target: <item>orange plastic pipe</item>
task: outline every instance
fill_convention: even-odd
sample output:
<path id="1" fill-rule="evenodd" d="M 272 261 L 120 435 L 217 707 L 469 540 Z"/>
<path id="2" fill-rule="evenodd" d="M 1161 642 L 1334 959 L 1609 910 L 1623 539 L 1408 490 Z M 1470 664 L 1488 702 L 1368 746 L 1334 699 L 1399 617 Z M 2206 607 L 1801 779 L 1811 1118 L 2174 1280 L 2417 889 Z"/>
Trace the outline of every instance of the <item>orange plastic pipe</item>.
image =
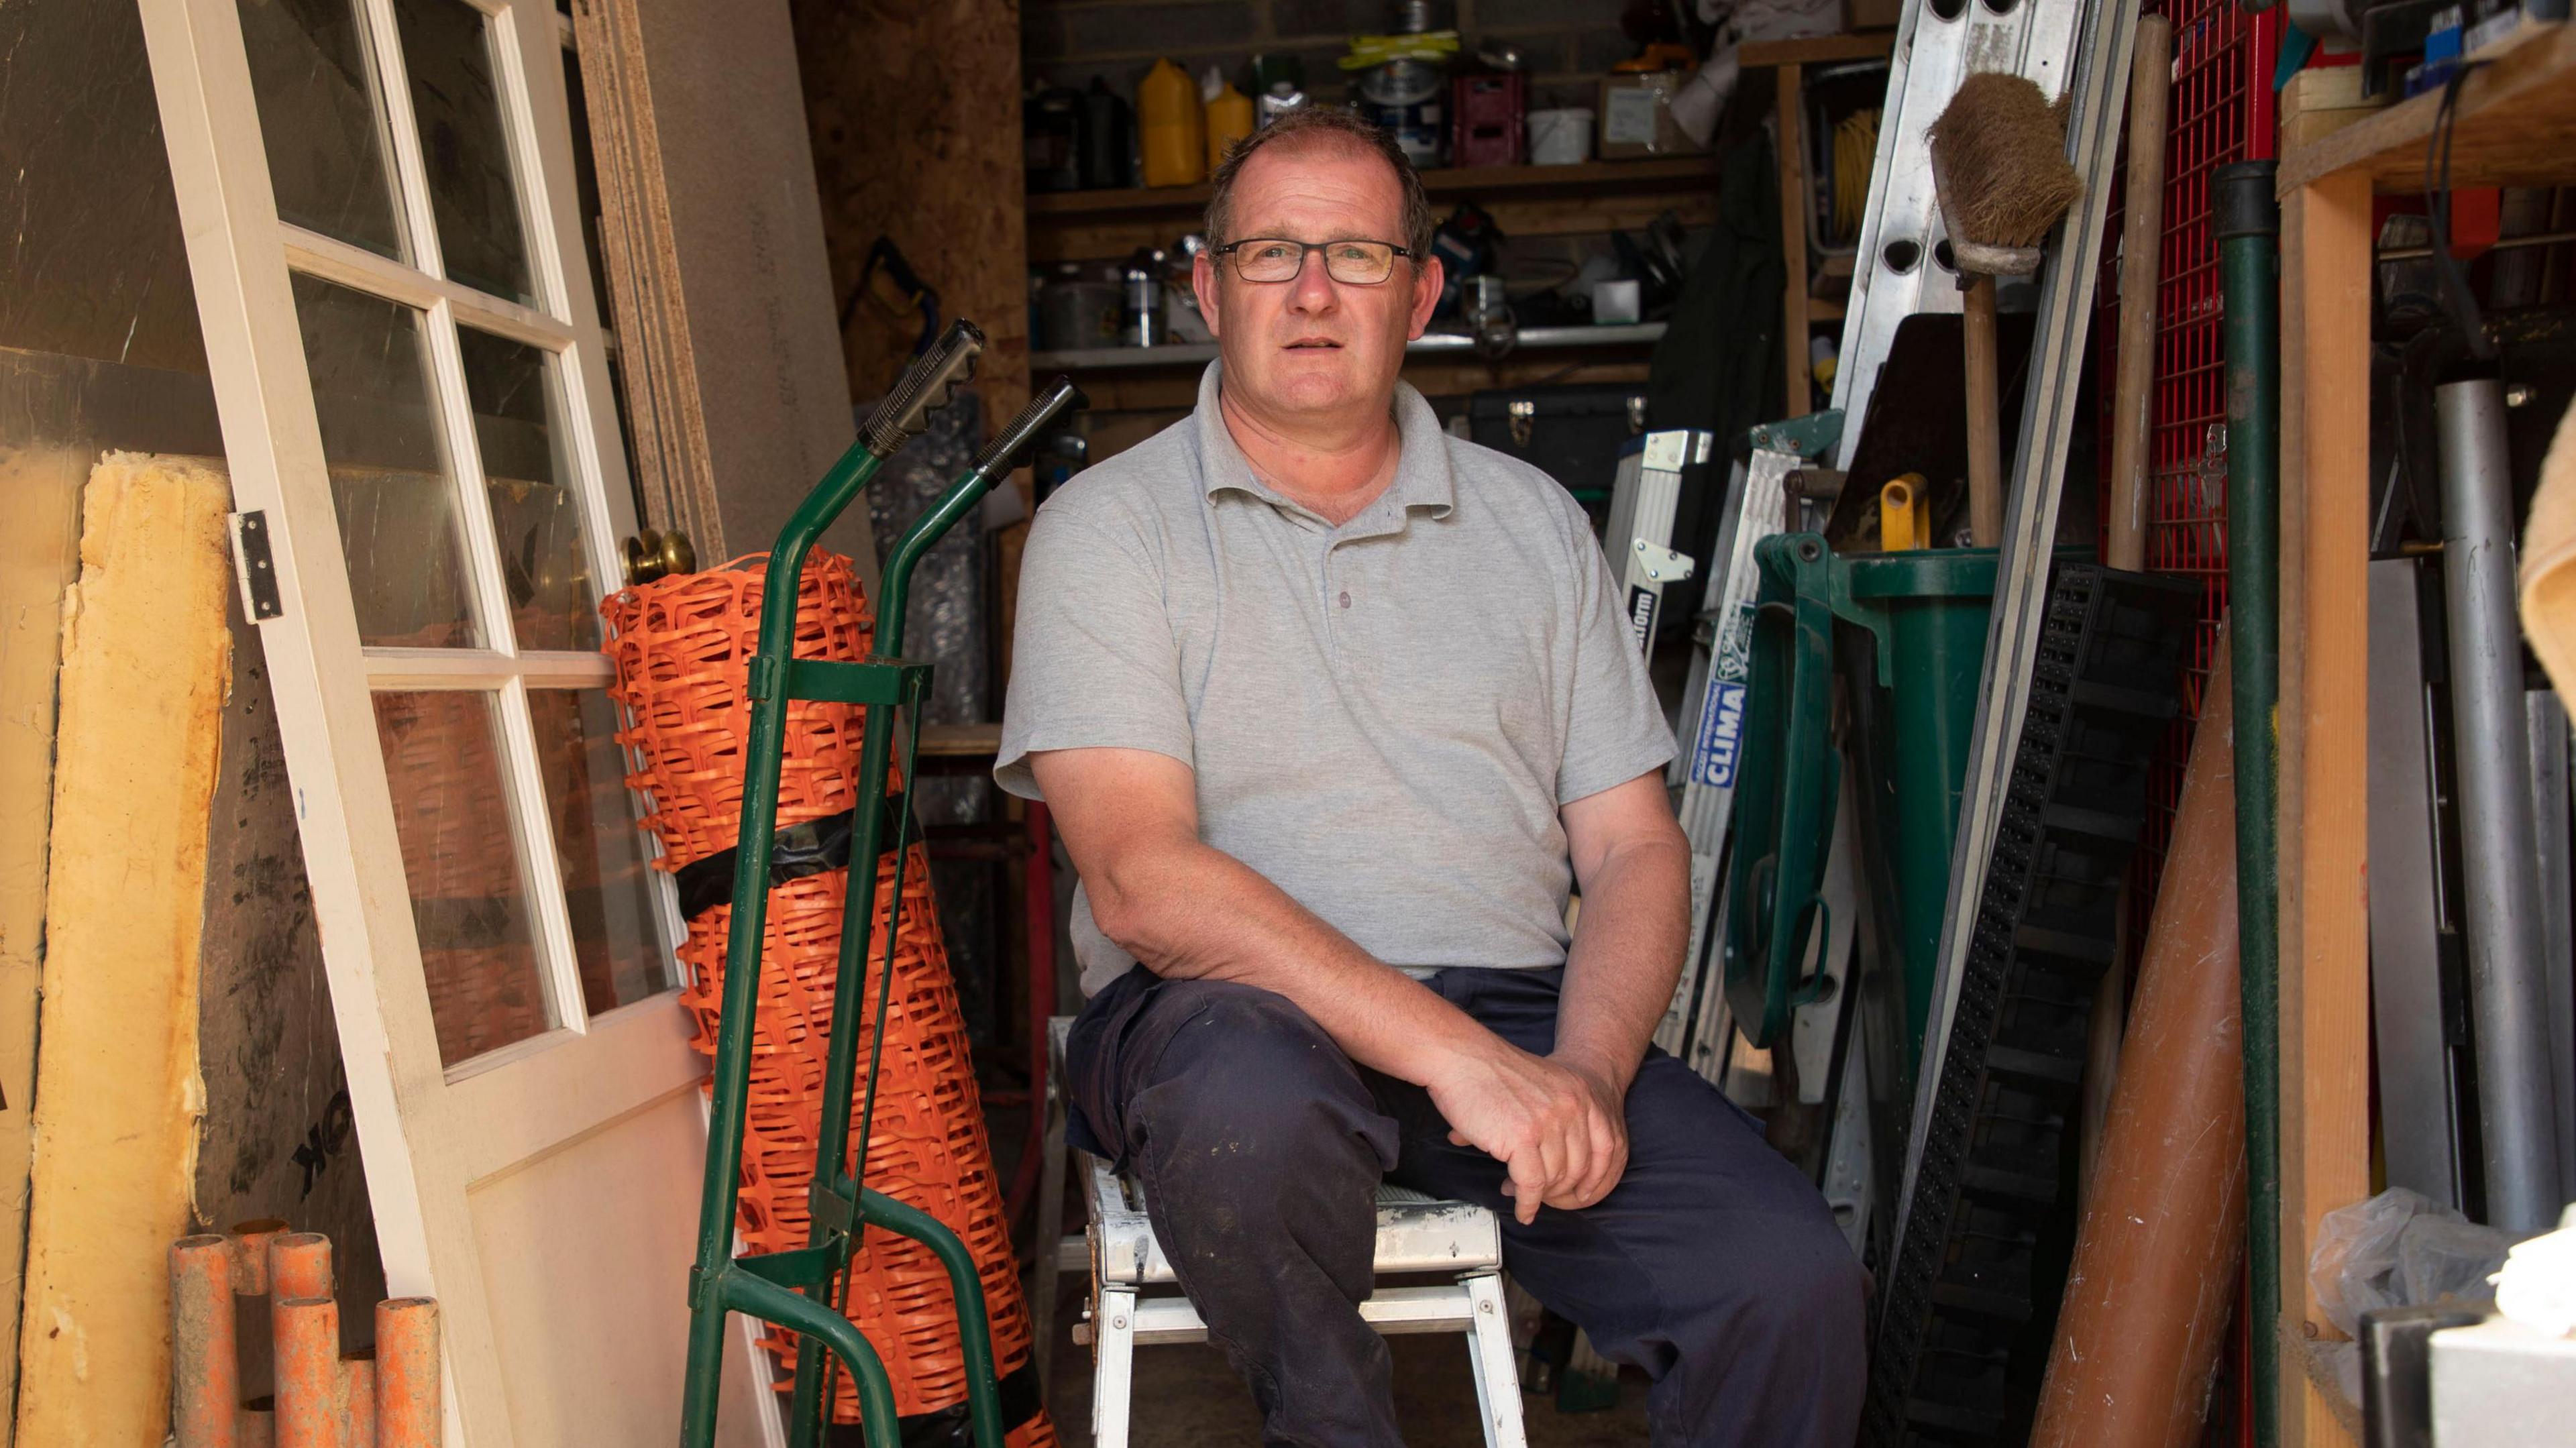
<path id="1" fill-rule="evenodd" d="M 263 1395 L 244 1401 L 236 1415 L 237 1448 L 275 1448 L 274 1397 Z"/>
<path id="2" fill-rule="evenodd" d="M 440 1448 L 443 1430 L 438 1306 L 435 1299 L 416 1297 L 384 1300 L 376 1308 L 377 1358 L 375 1368 L 376 1448 Z"/>
<path id="3" fill-rule="evenodd" d="M 236 1224 L 227 1231 L 234 1245 L 233 1291 L 236 1295 L 252 1297 L 266 1296 L 269 1292 L 268 1257 L 271 1245 L 276 1238 L 291 1231 L 289 1224 L 279 1219 L 256 1219 Z"/>
<path id="4" fill-rule="evenodd" d="M 342 1399 L 345 1409 L 345 1448 L 376 1448 L 376 1363 L 370 1353 L 350 1356 L 342 1361 Z"/>
<path id="5" fill-rule="evenodd" d="M 346 1414 L 343 1376 L 339 1354 L 338 1304 L 329 1297 L 278 1297 L 273 1312 L 277 1382 L 275 1448 L 349 1448 L 344 1430 Z"/>
<path id="6" fill-rule="evenodd" d="M 2236 1302 L 2246 1197 L 2238 955 L 2232 718 L 2224 633 L 2203 700 L 2119 1062 L 2119 1069 L 2044 1383 L 2032 1448 L 2182 1448 L 2199 1442 L 2225 1330 Z"/>
<path id="7" fill-rule="evenodd" d="M 269 1238 L 268 1263 L 268 1291 L 279 1304 L 289 1299 L 329 1298 L 335 1293 L 331 1243 L 326 1236 L 316 1233 L 281 1233 Z"/>
<path id="8" fill-rule="evenodd" d="M 272 1331 L 268 1260 L 273 1239 L 292 1230 L 288 1223 L 275 1219 L 256 1219 L 235 1224 L 227 1232 L 233 1243 L 233 1291 L 237 1298 L 238 1389 L 247 1401 L 267 1398 L 273 1392 Z M 272 1437 L 264 1436 L 255 1445 L 245 1436 L 242 1448 L 272 1448 Z M 259 1431 L 267 1435 L 274 1426 L 270 1418 L 262 1417 Z M 253 1430 L 245 1426 L 237 1431 L 245 1435 Z"/>
<path id="9" fill-rule="evenodd" d="M 179 1239 L 168 1251 L 173 1310 L 172 1414 L 178 1448 L 237 1448 L 236 1417 L 239 1394 L 234 1307 L 232 1244 L 220 1235 L 194 1235 Z"/>

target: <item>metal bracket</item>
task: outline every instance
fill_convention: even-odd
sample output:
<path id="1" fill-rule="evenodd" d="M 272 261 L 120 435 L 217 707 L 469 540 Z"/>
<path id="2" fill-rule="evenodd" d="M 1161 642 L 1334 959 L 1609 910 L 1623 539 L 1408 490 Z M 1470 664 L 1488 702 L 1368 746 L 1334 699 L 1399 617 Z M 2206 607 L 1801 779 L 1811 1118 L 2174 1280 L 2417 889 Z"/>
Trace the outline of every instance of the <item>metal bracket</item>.
<path id="1" fill-rule="evenodd" d="M 234 545 L 237 579 L 242 595 L 245 615 L 255 623 L 282 617 L 284 612 L 264 511 L 255 510 L 227 515 Z"/>
<path id="2" fill-rule="evenodd" d="M 1695 566 L 1694 559 L 1640 537 L 1633 542 L 1633 550 L 1647 579 L 1656 584 L 1685 580 L 1692 576 Z"/>

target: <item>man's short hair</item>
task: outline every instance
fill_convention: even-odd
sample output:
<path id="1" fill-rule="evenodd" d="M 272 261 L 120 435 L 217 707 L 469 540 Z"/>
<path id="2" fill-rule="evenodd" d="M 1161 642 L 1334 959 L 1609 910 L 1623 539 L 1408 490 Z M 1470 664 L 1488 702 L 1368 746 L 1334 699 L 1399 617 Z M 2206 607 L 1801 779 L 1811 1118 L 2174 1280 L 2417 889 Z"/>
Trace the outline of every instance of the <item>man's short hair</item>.
<path id="1" fill-rule="evenodd" d="M 1385 161 L 1396 176 L 1402 199 L 1402 241 L 1417 272 L 1428 262 L 1435 228 L 1427 197 L 1416 170 L 1387 129 L 1347 109 L 1311 103 L 1286 112 L 1268 125 L 1233 143 L 1214 175 L 1203 225 L 1212 247 L 1240 239 L 1229 232 L 1232 194 L 1235 181 L 1251 157 L 1262 150 L 1290 144 L 1339 144 L 1356 147 Z"/>

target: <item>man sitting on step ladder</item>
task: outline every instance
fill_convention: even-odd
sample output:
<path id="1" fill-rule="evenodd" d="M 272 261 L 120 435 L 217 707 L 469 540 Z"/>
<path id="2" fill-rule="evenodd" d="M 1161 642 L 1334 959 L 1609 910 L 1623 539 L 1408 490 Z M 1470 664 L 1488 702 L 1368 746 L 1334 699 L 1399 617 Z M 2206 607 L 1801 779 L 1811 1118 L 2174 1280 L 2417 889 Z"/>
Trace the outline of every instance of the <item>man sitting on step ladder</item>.
<path id="1" fill-rule="evenodd" d="M 1081 882 L 1070 922 L 1088 1001 L 1066 1053 L 1073 1139 L 1142 1181 L 1154 1230 L 1195 1308 L 1256 1396 L 1269 1444 L 1397 1446 L 1388 1349 L 1355 1308 L 1372 1291 L 1373 1187 L 1384 1179 L 1502 1213 L 1505 1270 L 1612 1359 L 1645 1369 L 1656 1445 L 1849 1445 L 1863 1388 L 1863 1275 L 1817 1192 L 1712 1085 L 1647 1043 L 1674 990 L 1686 934 L 1688 854 L 1661 777 L 1674 745 L 1582 511 L 1544 472 L 1452 436 L 1398 370 L 1442 291 L 1422 185 L 1387 133 L 1341 110 L 1308 107 L 1245 140 L 1216 174 L 1193 284 L 1219 348 L 1190 417 L 1069 482 L 1039 512 L 1026 545 L 998 781 L 1049 805 Z M 1583 897 L 1575 930 L 1564 928 L 1570 886 Z"/>

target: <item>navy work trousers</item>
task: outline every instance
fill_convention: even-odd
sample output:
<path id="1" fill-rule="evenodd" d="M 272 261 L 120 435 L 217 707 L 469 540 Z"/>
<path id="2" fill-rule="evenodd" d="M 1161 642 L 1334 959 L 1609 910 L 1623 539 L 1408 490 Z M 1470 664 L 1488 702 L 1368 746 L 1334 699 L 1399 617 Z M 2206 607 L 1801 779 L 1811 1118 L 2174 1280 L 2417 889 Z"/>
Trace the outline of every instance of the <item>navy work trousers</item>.
<path id="1" fill-rule="evenodd" d="M 1604 1200 L 1578 1212 L 1544 1208 L 1528 1227 L 1512 1218 L 1504 1166 L 1478 1149 L 1455 1146 L 1426 1090 L 1355 1065 L 1303 1011 L 1276 993 L 1232 983 L 1161 979 L 1140 966 L 1093 998 L 1072 1030 L 1067 1056 L 1077 1142 L 1133 1172 L 1145 1187 L 1151 1222 L 1189 1297 L 1258 1402 L 1267 1443 L 1305 1448 L 1387 1448 L 1402 1441 L 1393 1419 L 1389 1351 L 1355 1308 L 1372 1291 L 1373 1191 L 1379 1179 L 1500 1213 L 1506 1270 L 1550 1309 L 1582 1326 L 1600 1352 L 1650 1374 L 1649 1413 L 1655 1445 L 1847 1448 L 1855 1438 L 1864 1385 L 1863 1274 L 1816 1190 L 1764 1142 L 1754 1121 L 1674 1057 L 1651 1051 L 1625 1099 L 1630 1156 L 1624 1177 Z M 1505 1040 L 1541 1055 L 1553 1049 L 1562 971 L 1448 969 L 1428 985 Z"/>

